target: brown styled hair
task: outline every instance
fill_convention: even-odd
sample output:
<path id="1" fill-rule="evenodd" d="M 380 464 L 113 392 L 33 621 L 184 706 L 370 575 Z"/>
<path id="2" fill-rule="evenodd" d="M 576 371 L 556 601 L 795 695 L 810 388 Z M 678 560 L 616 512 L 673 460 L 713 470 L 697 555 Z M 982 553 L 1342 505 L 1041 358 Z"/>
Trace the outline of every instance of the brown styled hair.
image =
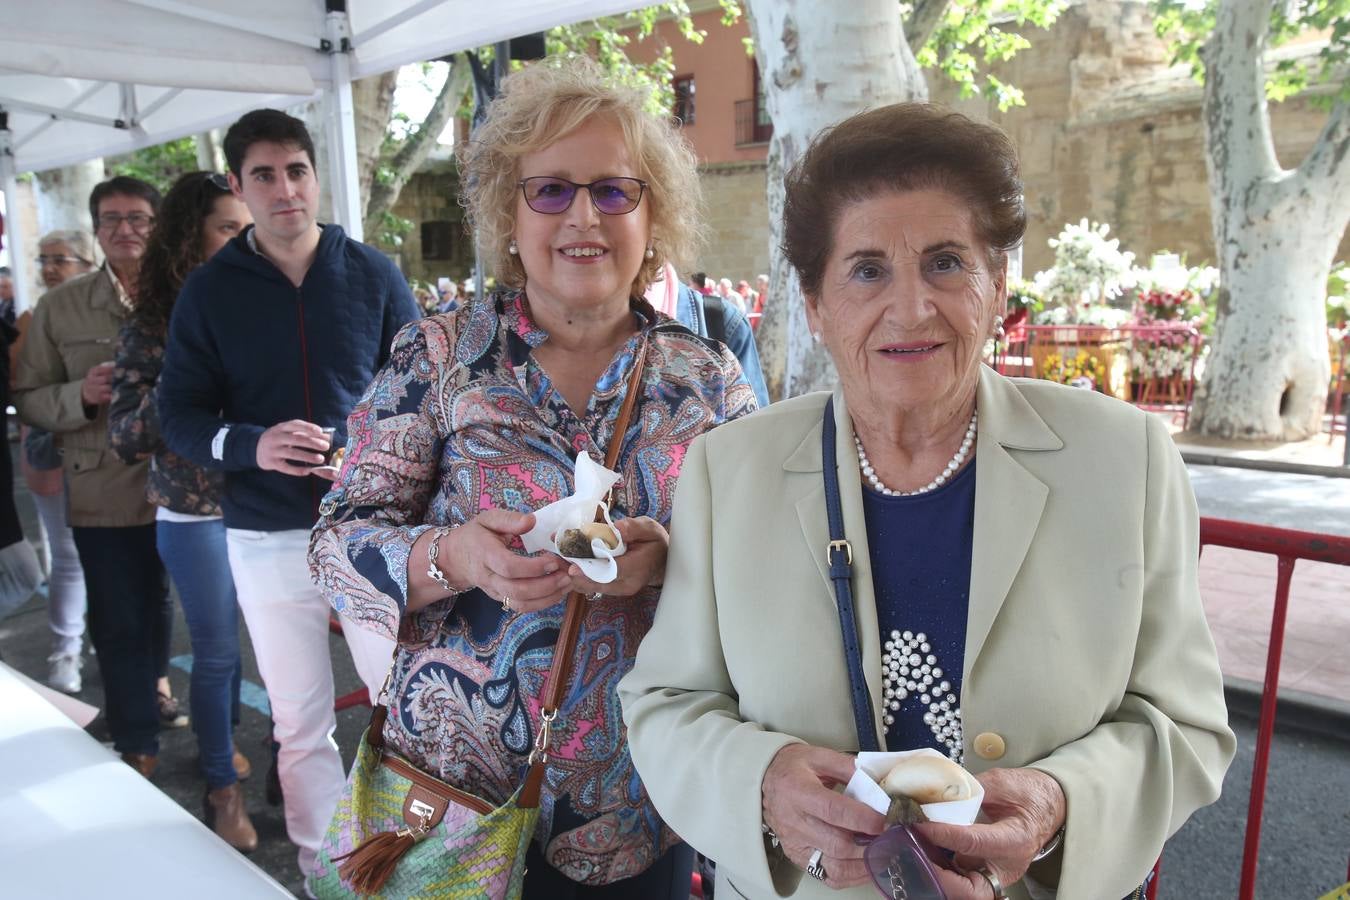
<path id="1" fill-rule="evenodd" d="M 679 267 L 693 260 L 701 237 L 701 202 L 696 157 L 681 133 L 667 120 L 647 110 L 644 91 L 618 82 L 589 57 L 548 57 L 508 76 L 473 138 L 456 146 L 463 188 L 461 198 L 487 268 L 508 286 L 523 287 L 526 275 L 518 257 L 507 252 L 515 228 L 521 157 L 546 147 L 597 118 L 607 118 L 620 126 L 626 146 L 638 169 L 636 176 L 648 184 L 642 202 L 648 203 L 653 259 L 644 259 L 632 286 L 632 294 L 640 297 L 667 260 Z"/>
<path id="2" fill-rule="evenodd" d="M 783 251 L 798 274 L 804 294 L 817 298 L 839 216 L 844 207 L 882 192 L 933 189 L 948 191 L 965 202 L 972 214 L 978 235 L 985 242 L 991 265 L 1000 264 L 1005 253 L 1019 245 L 1025 232 L 1026 218 L 1019 162 L 1011 140 L 998 127 L 979 122 L 935 104 L 915 102 L 890 105 L 856 115 L 820 133 L 786 177 Z"/>

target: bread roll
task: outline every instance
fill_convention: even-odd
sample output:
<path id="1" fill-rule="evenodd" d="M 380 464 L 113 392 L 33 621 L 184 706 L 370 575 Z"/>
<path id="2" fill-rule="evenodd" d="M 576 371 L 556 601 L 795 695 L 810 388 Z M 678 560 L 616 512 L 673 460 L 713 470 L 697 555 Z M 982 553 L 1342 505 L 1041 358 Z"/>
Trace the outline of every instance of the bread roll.
<path id="1" fill-rule="evenodd" d="M 905 758 L 893 767 L 881 782 L 881 786 L 890 797 L 908 796 L 921 804 L 965 800 L 973 796 L 973 779 L 960 765 L 948 759 L 934 756 L 921 755 Z"/>

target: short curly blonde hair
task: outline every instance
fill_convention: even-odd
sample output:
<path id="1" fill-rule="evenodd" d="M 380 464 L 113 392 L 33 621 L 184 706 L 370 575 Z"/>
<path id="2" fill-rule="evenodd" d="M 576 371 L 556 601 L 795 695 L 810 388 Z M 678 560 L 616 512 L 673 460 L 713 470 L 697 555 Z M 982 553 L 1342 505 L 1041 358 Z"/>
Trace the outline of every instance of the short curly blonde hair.
<path id="1" fill-rule="evenodd" d="M 608 117 L 621 128 L 627 148 L 639 167 L 637 176 L 648 184 L 643 201 L 650 203 L 649 219 L 654 257 L 643 261 L 631 288 L 634 296 L 642 295 L 668 259 L 677 268 L 694 260 L 702 235 L 701 196 L 696 157 L 684 138 L 670 122 L 646 111 L 644 91 L 618 82 L 588 57 L 554 57 L 540 61 L 508 76 L 475 136 L 457 147 L 462 186 L 461 199 L 486 267 L 511 287 L 523 287 L 527 276 L 518 257 L 507 253 L 514 231 L 521 157 L 547 147 L 597 117 Z"/>

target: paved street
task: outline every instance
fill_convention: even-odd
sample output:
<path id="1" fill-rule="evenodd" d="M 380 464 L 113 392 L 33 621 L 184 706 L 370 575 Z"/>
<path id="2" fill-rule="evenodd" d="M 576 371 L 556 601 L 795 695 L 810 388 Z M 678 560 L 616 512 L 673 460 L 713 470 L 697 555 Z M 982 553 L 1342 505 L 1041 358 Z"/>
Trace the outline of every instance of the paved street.
<path id="1" fill-rule="evenodd" d="M 1333 478 L 1219 466 L 1189 465 L 1188 469 L 1202 516 L 1237 520 L 1307 531 L 1350 535 L 1350 478 Z"/>

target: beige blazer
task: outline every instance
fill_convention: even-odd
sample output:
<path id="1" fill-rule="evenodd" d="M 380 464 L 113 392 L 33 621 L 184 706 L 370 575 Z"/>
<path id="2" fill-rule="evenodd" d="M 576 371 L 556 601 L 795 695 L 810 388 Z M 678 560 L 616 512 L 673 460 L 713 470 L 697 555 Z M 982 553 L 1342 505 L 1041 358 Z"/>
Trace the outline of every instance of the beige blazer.
<path id="1" fill-rule="evenodd" d="M 90 367 L 113 360 L 118 331 L 129 314 L 119 300 L 107 267 L 75 278 L 46 293 L 38 303 L 20 351 L 13 379 L 14 404 L 23 422 L 55 433 L 62 456 L 68 507 L 68 521 L 71 526 L 120 527 L 153 523 L 156 508 L 145 499 L 145 488 L 149 460 L 127 466 L 108 447 L 107 403 L 97 408 L 88 418 L 81 396 L 81 384 Z"/>
<path id="2" fill-rule="evenodd" d="M 1164 427 L 1155 417 L 1098 394 L 1039 381 L 1006 379 L 985 368 L 980 378 L 974 541 L 961 706 L 967 768 L 1033 766 L 1057 778 L 1069 800 L 1064 847 L 1034 871 L 1039 881 L 1072 900 L 1118 900 L 1138 885 L 1169 838 L 1195 809 L 1215 801 L 1236 744 L 1227 722 L 1220 670 L 1197 590 L 1198 514 L 1185 469 Z M 619 686 L 634 761 L 657 809 L 678 834 L 719 863 L 719 889 L 732 897 L 875 898 L 871 885 L 837 893 L 806 877 L 796 865 L 768 853 L 761 832 L 761 779 L 775 752 L 793 740 L 853 752 L 858 748 L 834 594 L 826 562 L 828 536 L 822 476 L 821 419 L 826 393 L 789 400 L 699 437 L 689 449 L 677 490 L 665 587 L 652 629 L 641 645 L 635 667 Z M 837 452 L 846 534 L 853 547 L 856 616 L 878 735 L 886 734 L 881 723 L 881 649 L 853 432 L 845 400 L 836 390 Z M 1020 882 L 1008 894 L 1028 897 Z"/>

